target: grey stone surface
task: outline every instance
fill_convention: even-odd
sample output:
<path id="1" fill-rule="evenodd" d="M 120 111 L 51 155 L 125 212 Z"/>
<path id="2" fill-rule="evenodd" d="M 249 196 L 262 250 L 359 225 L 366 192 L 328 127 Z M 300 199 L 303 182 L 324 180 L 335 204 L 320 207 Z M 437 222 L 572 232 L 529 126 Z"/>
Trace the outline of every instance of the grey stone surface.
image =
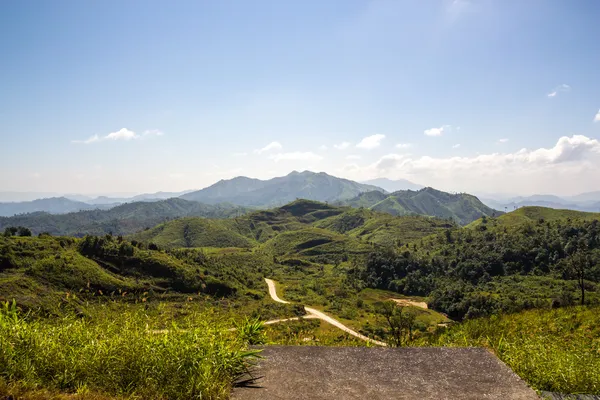
<path id="1" fill-rule="evenodd" d="M 236 400 L 341 399 L 381 400 L 386 399 L 471 399 L 475 400 L 492 399 L 539 400 L 537 394 L 531 389 L 503 363 L 487 350 L 479 348 L 372 348 L 285 346 L 267 346 L 262 353 L 264 357 L 253 370 L 252 375 L 259 378 L 251 384 L 233 389 L 232 398 Z"/>

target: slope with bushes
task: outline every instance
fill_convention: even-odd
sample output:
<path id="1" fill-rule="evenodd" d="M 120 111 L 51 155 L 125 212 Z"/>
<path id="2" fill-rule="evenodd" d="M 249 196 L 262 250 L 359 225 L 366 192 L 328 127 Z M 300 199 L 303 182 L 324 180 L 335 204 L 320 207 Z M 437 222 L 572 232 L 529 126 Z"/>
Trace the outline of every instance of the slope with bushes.
<path id="1" fill-rule="evenodd" d="M 530 206 L 528 207 L 522 207 L 518 209 L 500 216 L 494 219 L 478 219 L 467 226 L 469 227 L 476 228 L 484 224 L 490 227 L 503 226 L 517 226 L 526 223 L 537 223 L 540 221 L 555 221 L 562 220 L 566 223 L 570 220 L 591 220 L 600 219 L 600 213 L 585 212 L 565 209 L 556 209 L 544 207 Z"/>
<path id="2" fill-rule="evenodd" d="M 201 293 L 217 297 L 243 294 L 250 290 L 256 290 L 262 283 L 262 274 L 258 269 L 272 265 L 272 260 L 267 256 L 251 253 L 243 255 L 243 261 L 229 254 L 208 254 L 203 251 L 192 250 L 167 252 L 159 249 L 154 245 L 147 247 L 136 241 L 129 241 L 107 235 L 103 237 L 88 236 L 82 239 L 44 236 L 40 237 L 0 237 L 0 301 L 15 300 L 21 305 L 31 309 L 41 308 L 49 312 L 60 305 L 66 293 L 76 293 L 81 297 L 129 292 L 133 294 L 146 292 L 163 293 L 171 291 L 179 293 Z M 240 263 L 246 266 L 240 269 Z"/>
<path id="3" fill-rule="evenodd" d="M 368 286 L 397 291 L 405 294 L 430 295 L 430 305 L 456 319 L 471 318 L 502 311 L 511 312 L 526 308 L 548 307 L 552 305 L 569 305 L 581 299 L 581 285 L 585 288 L 587 302 L 600 302 L 600 222 L 594 219 L 572 220 L 561 219 L 550 222 L 541 219 L 534 223 L 528 222 L 512 226 L 503 226 L 487 219 L 475 229 L 467 228 L 451 230 L 407 244 L 402 248 L 395 251 L 382 251 L 372 254 L 367 262 L 363 277 Z M 581 267 L 584 272 L 582 276 L 579 271 Z"/>
<path id="4" fill-rule="evenodd" d="M 341 203 L 349 206 L 369 208 L 376 211 L 384 212 L 394 215 L 424 215 L 433 216 L 444 219 L 450 219 L 461 225 L 465 225 L 483 216 L 499 216 L 502 212 L 494 210 L 486 206 L 474 196 L 465 193 L 455 194 L 443 192 L 429 187 L 416 191 L 408 190 L 395 192 L 386 196 L 379 193 L 364 193 L 352 199 L 347 200 Z"/>

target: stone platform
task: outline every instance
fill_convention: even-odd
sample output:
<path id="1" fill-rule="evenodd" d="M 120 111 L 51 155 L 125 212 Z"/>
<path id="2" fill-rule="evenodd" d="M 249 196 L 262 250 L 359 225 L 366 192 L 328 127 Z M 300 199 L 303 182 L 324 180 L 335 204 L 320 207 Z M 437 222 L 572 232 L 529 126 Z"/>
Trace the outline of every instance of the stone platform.
<path id="1" fill-rule="evenodd" d="M 417 400 L 432 399 L 513 400 L 539 400 L 538 395 L 504 364 L 488 351 L 480 348 L 389 348 L 282 346 L 266 346 L 263 351 L 263 358 L 252 371 L 255 381 L 233 390 L 232 400 L 289 400 L 293 399 L 312 400 L 352 399 L 371 400 L 396 399 Z"/>

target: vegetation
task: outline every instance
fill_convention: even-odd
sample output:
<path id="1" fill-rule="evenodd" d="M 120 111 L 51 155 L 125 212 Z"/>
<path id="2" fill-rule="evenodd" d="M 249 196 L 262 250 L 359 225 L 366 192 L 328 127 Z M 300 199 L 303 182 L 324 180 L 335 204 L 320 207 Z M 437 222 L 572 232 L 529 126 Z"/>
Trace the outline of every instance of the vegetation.
<path id="1" fill-rule="evenodd" d="M 457 194 L 452 194 L 433 189 L 428 187 L 417 191 L 408 190 L 398 191 L 386 196 L 379 193 L 363 193 L 352 199 L 347 200 L 341 203 L 355 207 L 365 207 L 376 211 L 388 213 L 394 215 L 426 215 L 451 220 L 461 225 L 466 225 L 484 216 L 491 217 L 500 215 L 502 212 L 491 209 L 474 196 L 465 193 Z"/>
<path id="2" fill-rule="evenodd" d="M 431 338 L 428 345 L 455 346 L 484 346 L 493 350 L 495 354 L 533 387 L 540 390 L 562 393 L 577 393 L 600 394 L 600 309 L 596 307 L 567 307 L 569 308 L 532 310 L 519 313 L 472 320 L 457 325 Z"/>
<path id="3" fill-rule="evenodd" d="M 92 336 L 113 335 L 99 325 L 121 313 L 132 325 L 132 335 L 142 335 L 142 320 L 156 336 L 136 338 L 150 346 L 158 333 L 176 335 L 174 340 L 192 340 L 187 334 L 209 321 L 221 320 L 214 337 L 231 337 L 240 352 L 246 344 L 365 345 L 361 341 L 321 321 L 311 319 L 264 325 L 263 321 L 303 316 L 303 304 L 324 311 L 357 332 L 395 346 L 440 345 L 483 345 L 489 347 L 537 389 L 598 392 L 593 372 L 586 374 L 573 365 L 578 358 L 595 367 L 598 347 L 595 317 L 588 312 L 597 311 L 600 298 L 600 223 L 594 214 L 575 214 L 558 210 L 521 209 L 495 218 L 486 216 L 464 228 L 452 220 L 417 215 L 395 216 L 370 209 L 336 206 L 309 200 L 298 200 L 281 207 L 223 219 L 188 217 L 169 221 L 130 236 L 55 237 L 44 233 L 32 238 L 24 230 L 8 228 L 7 235 L 0 236 L 0 301 L 15 301 L 27 314 L 18 318 L 19 328 L 60 340 L 71 340 L 75 347 L 88 348 L 79 339 L 66 337 L 63 324 L 81 324 L 72 332 L 90 341 Z M 16 380 L 0 373 L 0 395 L 10 385 L 12 393 L 40 390 L 63 392 L 91 391 L 114 396 L 143 396 L 152 386 L 132 383 L 130 388 L 110 380 L 105 387 L 90 377 L 78 382 L 79 371 L 64 386 L 55 372 L 52 378 L 29 377 Z M 292 304 L 278 304 L 268 298 L 265 276 L 279 282 L 278 294 Z M 552 342 L 587 347 L 576 351 L 548 345 Z M 126 321 L 118 321 L 106 329 L 130 329 Z M 230 386 L 232 374 L 219 377 L 221 388 Z M 140 357 L 151 357 L 141 350 Z M 197 335 L 203 341 L 209 337 Z"/>
<path id="4" fill-rule="evenodd" d="M 131 234 L 169 220 L 189 216 L 200 216 L 208 218 L 227 218 L 236 216 L 246 213 L 248 209 L 227 204 L 209 205 L 176 198 L 153 202 L 136 202 L 120 205 L 107 210 L 93 209 L 57 215 L 44 212 L 35 212 L 8 217 L 0 217 L 0 230 L 10 226 L 25 226 L 32 230 L 33 234 L 46 233 L 54 235 L 74 236 L 81 237 L 87 235 L 103 235 L 107 234 L 122 235 Z"/>
<path id="5" fill-rule="evenodd" d="M 47 313 L 57 313 L 56 307 L 67 306 L 61 299 L 69 292 L 81 300 L 103 295 L 134 300 L 176 292 L 220 297 L 241 296 L 255 297 L 258 292 L 263 293 L 262 269 L 272 265 L 272 258 L 259 254 L 240 254 L 237 250 L 233 252 L 207 252 L 200 250 L 175 250 L 168 252 L 160 250 L 149 250 L 141 243 L 107 235 L 103 237 L 87 237 L 83 239 L 45 236 L 39 237 L 0 237 L 0 301 L 16 299 L 19 304 L 30 309 L 40 309 Z M 238 268 L 241 262 L 245 268 Z"/>
<path id="6" fill-rule="evenodd" d="M 477 228 L 482 225 L 489 227 L 502 227 L 519 226 L 528 223 L 536 223 L 542 220 L 546 222 L 551 222 L 562 221 L 567 224 L 571 221 L 575 221 L 588 220 L 586 221 L 600 220 L 600 213 L 594 213 L 561 209 L 555 209 L 543 207 L 533 207 L 523 207 L 494 219 L 479 219 L 468 225 L 468 227 Z"/>
<path id="7" fill-rule="evenodd" d="M 233 381 L 248 369 L 257 352 L 247 351 L 246 347 L 255 337 L 246 333 L 254 331 L 255 327 L 243 327 L 244 336 L 231 331 L 209 312 L 194 317 L 194 326 L 184 330 L 170 330 L 158 333 L 153 332 L 153 321 L 142 312 L 122 309 L 117 313 L 99 312 L 91 318 L 79 318 L 68 315 L 56 320 L 36 320 L 18 314 L 14 302 L 11 307 L 6 303 L 0 313 L 0 395 L 13 396 L 31 394 L 46 398 L 59 392 L 75 393 L 79 395 L 95 395 L 150 399 L 227 399 Z"/>
<path id="8" fill-rule="evenodd" d="M 590 295 L 588 301 L 593 304 L 598 301 L 597 287 L 600 280 L 600 225 L 597 220 L 587 220 L 546 222 L 540 219 L 534 224 L 528 223 L 510 227 L 484 221 L 475 229 L 450 230 L 404 246 L 402 250 L 377 252 L 372 254 L 367 262 L 363 277 L 368 286 L 396 291 L 408 295 L 428 295 L 433 308 L 448 314 L 452 319 L 472 318 L 502 311 L 511 312 L 529 308 L 566 305 L 572 304 L 579 288 L 583 287 Z M 580 255 L 582 251 L 586 253 L 583 261 Z"/>

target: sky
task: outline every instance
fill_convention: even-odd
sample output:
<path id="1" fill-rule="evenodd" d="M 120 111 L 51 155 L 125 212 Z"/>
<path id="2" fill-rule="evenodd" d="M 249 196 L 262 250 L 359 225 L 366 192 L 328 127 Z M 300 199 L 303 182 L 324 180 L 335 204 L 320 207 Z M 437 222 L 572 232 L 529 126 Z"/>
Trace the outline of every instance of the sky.
<path id="1" fill-rule="evenodd" d="M 600 190 L 600 61 L 600 2 L 595 0 L 428 0 L 183 1 L 63 1 L 7 0 L 0 5 L 0 149 L 3 165 L 0 171 L 0 190 L 75 193 L 135 193 L 200 189 L 217 181 L 241 175 L 264 179 L 309 169 L 359 181 L 380 177 L 404 179 L 443 190 L 458 192 L 567 195 Z"/>

